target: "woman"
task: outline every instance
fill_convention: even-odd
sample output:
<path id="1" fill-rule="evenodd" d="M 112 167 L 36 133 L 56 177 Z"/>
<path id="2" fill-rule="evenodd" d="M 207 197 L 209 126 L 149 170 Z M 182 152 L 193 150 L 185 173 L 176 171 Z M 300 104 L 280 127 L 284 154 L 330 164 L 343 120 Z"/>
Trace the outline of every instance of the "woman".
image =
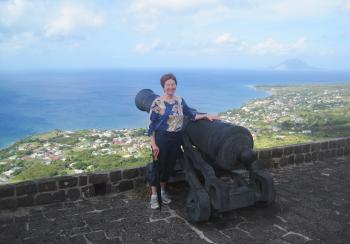
<path id="1" fill-rule="evenodd" d="M 191 120 L 207 119 L 211 121 L 219 118 L 218 116 L 206 114 L 196 114 L 189 108 L 183 98 L 175 95 L 177 84 L 176 77 L 170 73 L 162 76 L 160 80 L 161 85 L 164 91 L 164 95 L 155 99 L 151 106 L 149 116 L 149 124 L 148 135 L 151 136 L 151 145 L 152 147 L 154 160 L 158 160 L 159 168 L 159 174 L 161 189 L 161 196 L 163 204 L 169 204 L 171 200 L 165 190 L 166 184 L 175 164 L 177 157 L 181 153 L 180 148 L 182 141 L 181 131 L 183 128 L 183 117 L 186 116 Z M 159 208 L 156 184 L 151 182 L 152 193 L 150 201 L 151 208 L 155 209 Z"/>

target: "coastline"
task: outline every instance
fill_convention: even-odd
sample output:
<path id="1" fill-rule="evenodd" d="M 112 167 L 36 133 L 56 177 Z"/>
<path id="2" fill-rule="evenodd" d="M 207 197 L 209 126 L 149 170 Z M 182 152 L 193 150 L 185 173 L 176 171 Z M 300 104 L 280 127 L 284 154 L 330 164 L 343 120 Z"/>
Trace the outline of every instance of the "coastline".
<path id="1" fill-rule="evenodd" d="M 151 161 L 149 138 L 146 134 L 146 129 L 142 128 L 132 129 L 90 129 L 70 131 L 56 130 L 31 136 L 16 142 L 4 149 L 0 150 L 0 182 L 18 181 L 55 175 L 68 175 L 74 173 L 95 171 L 143 165 Z M 350 84 L 344 84 L 297 86 L 267 86 L 257 85 L 256 89 L 262 89 L 266 92 L 273 90 L 274 95 L 249 101 L 237 109 L 228 110 L 219 114 L 222 120 L 231 123 L 246 127 L 253 135 L 256 149 L 287 145 L 345 136 L 350 136 Z"/>
<path id="2" fill-rule="evenodd" d="M 229 110 L 239 110 L 246 106 L 249 106 L 250 104 L 261 100 L 270 99 L 271 96 L 276 95 L 276 91 L 281 88 L 296 87 L 296 88 L 302 86 L 299 84 L 250 84 L 245 86 L 256 91 L 265 92 L 266 96 L 258 98 L 248 99 L 246 103 L 244 103 L 239 107 L 234 107 Z M 29 135 L 14 141 L 4 146 L 0 147 L 0 151 L 19 143 L 24 140 L 37 136 L 48 134 L 58 130 L 61 131 L 78 131 L 76 132 L 83 131 L 106 130 L 114 130 L 119 131 L 117 130 L 139 129 L 143 129 L 139 127 L 122 127 L 120 128 L 110 128 L 106 129 L 96 128 L 84 128 L 73 130 L 61 130 L 59 129 L 49 130 L 45 132 L 36 133 L 31 135 Z M 307 83 L 306 86 L 313 87 L 329 87 L 348 86 L 350 83 L 346 82 L 341 82 L 337 83 Z M 217 113 L 222 115 L 226 111 L 222 111 Z"/>

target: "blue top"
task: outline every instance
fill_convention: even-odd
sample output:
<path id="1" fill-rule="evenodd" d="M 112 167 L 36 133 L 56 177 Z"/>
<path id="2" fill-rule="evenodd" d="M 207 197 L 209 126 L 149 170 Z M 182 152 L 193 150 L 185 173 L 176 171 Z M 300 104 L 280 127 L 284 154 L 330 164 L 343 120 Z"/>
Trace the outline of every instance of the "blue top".
<path id="1" fill-rule="evenodd" d="M 160 97 L 156 98 L 152 103 L 149 114 L 149 122 L 148 135 L 151 136 L 154 131 L 163 131 L 174 132 L 181 131 L 183 126 L 183 119 L 184 115 L 188 117 L 191 121 L 195 119 L 196 112 L 190 109 L 183 98 L 178 96 L 173 101 L 169 102 L 161 100 Z"/>

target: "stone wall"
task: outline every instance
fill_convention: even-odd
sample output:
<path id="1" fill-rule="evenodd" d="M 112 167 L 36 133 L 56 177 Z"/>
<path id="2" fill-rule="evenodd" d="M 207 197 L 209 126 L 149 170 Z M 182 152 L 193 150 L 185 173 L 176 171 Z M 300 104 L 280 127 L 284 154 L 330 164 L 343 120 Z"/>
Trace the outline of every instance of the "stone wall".
<path id="1" fill-rule="evenodd" d="M 290 145 L 288 146 L 272 148 L 257 150 L 258 154 L 258 168 L 264 168 L 278 167 L 292 164 L 298 164 L 306 162 L 317 161 L 321 161 L 326 158 L 335 157 L 339 157 L 350 154 L 350 137 L 345 138 L 338 138 L 330 140 L 320 141 L 310 143 Z"/>
<path id="2" fill-rule="evenodd" d="M 145 167 L 138 167 L 121 170 L 117 170 L 106 172 L 98 172 L 94 173 L 55 177 L 4 185 L 0 185 L 0 209 L 14 209 L 21 207 L 46 204 L 65 201 L 73 201 L 82 198 L 121 192 L 145 185 Z M 350 155 L 350 137 L 348 138 L 341 138 L 304 144 L 300 144 L 281 147 L 258 150 L 258 167 L 263 168 L 278 167 L 290 164 L 296 164 L 313 161 L 317 161 L 332 157 L 339 156 Z"/>
<path id="3" fill-rule="evenodd" d="M 55 177 L 4 185 L 0 185 L 0 209 L 16 209 L 17 207 L 21 207 L 46 204 L 50 203 L 66 201 L 74 201 L 80 198 L 102 195 L 129 190 L 145 184 L 145 167 L 140 167 L 138 168 L 132 168 L 107 172 L 98 172 L 94 173 Z"/>

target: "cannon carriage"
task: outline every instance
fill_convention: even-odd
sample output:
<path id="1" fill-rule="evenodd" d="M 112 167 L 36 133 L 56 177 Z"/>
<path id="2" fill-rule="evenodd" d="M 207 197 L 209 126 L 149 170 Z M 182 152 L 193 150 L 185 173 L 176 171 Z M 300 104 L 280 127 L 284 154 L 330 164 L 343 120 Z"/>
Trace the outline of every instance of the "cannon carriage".
<path id="1" fill-rule="evenodd" d="M 184 120 L 183 147 L 183 156 L 178 161 L 176 174 L 171 181 L 184 180 L 189 184 L 189 190 L 186 201 L 186 206 L 189 219 L 194 222 L 204 221 L 209 219 L 212 211 L 223 212 L 253 205 L 259 202 L 266 204 L 274 203 L 275 193 L 272 175 L 267 172 L 255 169 L 254 164 L 257 158 L 253 149 L 254 145 L 253 138 L 249 130 L 243 127 L 220 121 L 214 121 L 202 120 L 196 121 Z M 152 102 L 159 96 L 149 89 L 143 89 L 135 96 L 135 103 L 138 109 L 142 111 L 149 112 Z"/>

